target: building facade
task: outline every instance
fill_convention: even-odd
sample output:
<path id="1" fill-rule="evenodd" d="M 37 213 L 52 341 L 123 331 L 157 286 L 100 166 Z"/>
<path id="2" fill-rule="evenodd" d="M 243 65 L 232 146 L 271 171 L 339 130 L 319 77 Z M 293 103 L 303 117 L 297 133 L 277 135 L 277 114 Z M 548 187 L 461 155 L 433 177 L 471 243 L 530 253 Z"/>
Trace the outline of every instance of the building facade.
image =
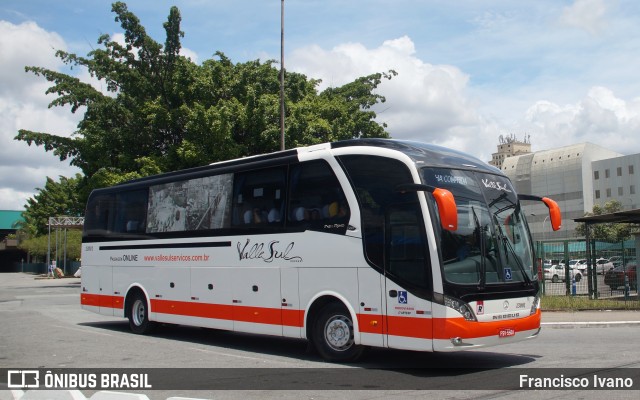
<path id="1" fill-rule="evenodd" d="M 636 209 L 640 208 L 640 154 L 629 155 L 597 161 L 593 163 L 593 190 L 594 202 L 598 204 L 603 204 L 611 200 L 615 200 L 621 203 L 624 210 Z"/>
<path id="2" fill-rule="evenodd" d="M 492 160 L 488 162 L 491 165 L 495 166 L 500 169 L 502 169 L 503 164 L 506 159 L 514 156 L 531 153 L 531 148 L 530 137 L 525 136 L 523 141 L 518 140 L 515 135 L 512 134 L 507 136 L 500 135 L 499 140 L 499 144 L 497 147 L 497 152 L 492 154 Z"/>
<path id="3" fill-rule="evenodd" d="M 591 212 L 595 203 L 594 171 L 594 164 L 601 161 L 621 158 L 621 154 L 591 143 L 582 143 L 569 146 L 506 158 L 501 169 L 512 181 L 518 193 L 529 194 L 549 197 L 557 201 L 562 211 L 563 222 L 561 230 L 552 232 L 546 207 L 538 203 L 522 204 L 531 230 L 535 240 L 570 239 L 576 237 L 575 233 L 576 223 L 572 220 L 584 216 L 586 212 Z M 634 172 L 639 168 L 635 166 Z M 612 169 L 615 173 L 617 167 Z"/>
<path id="4" fill-rule="evenodd" d="M 5 272 L 10 270 L 10 264 L 26 260 L 27 256 L 25 252 L 17 247 L 18 242 L 15 238 L 11 238 L 9 235 L 16 233 L 20 223 L 23 222 L 22 211 L 10 210 L 0 210 L 0 272 Z"/>

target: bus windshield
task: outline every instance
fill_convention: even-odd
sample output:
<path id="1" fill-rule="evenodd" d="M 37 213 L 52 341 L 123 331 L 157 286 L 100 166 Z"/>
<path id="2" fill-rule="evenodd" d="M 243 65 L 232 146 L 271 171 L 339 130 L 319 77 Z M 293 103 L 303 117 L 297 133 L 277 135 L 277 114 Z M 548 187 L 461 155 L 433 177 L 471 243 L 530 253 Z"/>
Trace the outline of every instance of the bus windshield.
<path id="1" fill-rule="evenodd" d="M 535 273 L 532 243 L 515 191 L 507 178 L 492 174 L 450 169 L 422 168 L 422 179 L 425 184 L 449 190 L 454 196 L 458 211 L 458 228 L 454 231 L 441 230 L 442 269 L 444 280 L 451 284 L 476 285 L 483 287 L 487 285 L 522 283 L 530 283 L 538 278 Z"/>

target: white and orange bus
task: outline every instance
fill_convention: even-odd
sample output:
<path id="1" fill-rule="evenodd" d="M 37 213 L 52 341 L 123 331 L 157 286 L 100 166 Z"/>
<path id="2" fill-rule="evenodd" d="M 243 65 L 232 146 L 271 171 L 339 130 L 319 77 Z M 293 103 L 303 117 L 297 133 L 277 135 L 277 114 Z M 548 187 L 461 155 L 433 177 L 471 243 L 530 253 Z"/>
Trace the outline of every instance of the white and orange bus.
<path id="1" fill-rule="evenodd" d="M 132 331 L 143 335 L 159 322 L 307 339 L 311 341 L 323 358 L 333 361 L 354 361 L 367 346 L 428 351 L 456 351 L 534 338 L 540 331 L 539 284 L 531 238 L 519 200 L 541 200 L 548 206 L 554 230 L 560 227 L 560 210 L 551 199 L 517 195 L 510 181 L 497 169 L 461 152 L 422 143 L 381 139 L 358 139 L 282 151 L 153 176 L 93 191 L 87 204 L 82 251 L 82 308 L 105 315 L 128 318 Z"/>

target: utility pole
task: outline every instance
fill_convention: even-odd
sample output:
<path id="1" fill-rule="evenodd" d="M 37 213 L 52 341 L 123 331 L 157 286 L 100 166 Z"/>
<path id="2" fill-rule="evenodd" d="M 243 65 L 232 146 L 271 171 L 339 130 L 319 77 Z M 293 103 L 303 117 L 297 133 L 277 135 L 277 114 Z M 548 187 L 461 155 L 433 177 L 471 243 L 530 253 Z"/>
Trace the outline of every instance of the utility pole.
<path id="1" fill-rule="evenodd" d="M 284 87 L 284 75 L 285 71 L 284 64 L 284 0 L 281 0 L 281 58 L 280 63 L 281 67 L 280 72 L 280 150 L 285 150 L 285 110 Z"/>

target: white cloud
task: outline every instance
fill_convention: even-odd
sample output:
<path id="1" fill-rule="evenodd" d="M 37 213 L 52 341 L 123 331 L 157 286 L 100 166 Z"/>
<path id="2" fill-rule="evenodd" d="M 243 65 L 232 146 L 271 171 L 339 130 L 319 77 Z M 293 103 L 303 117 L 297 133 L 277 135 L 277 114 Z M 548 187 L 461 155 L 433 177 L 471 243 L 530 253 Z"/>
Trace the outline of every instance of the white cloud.
<path id="1" fill-rule="evenodd" d="M 69 135 L 74 131 L 80 116 L 71 114 L 68 108 L 48 108 L 48 103 L 55 97 L 44 95 L 49 83 L 41 77 L 25 72 L 25 66 L 37 66 L 55 70 L 62 68 L 62 63 L 55 56 L 55 51 L 67 49 L 64 41 L 58 34 L 45 31 L 33 22 L 27 22 L 17 25 L 4 21 L 0 21 L 0 55 L 3 65 L 0 75 L 0 179 L 0 209 L 22 209 L 27 199 L 34 194 L 35 188 L 44 186 L 47 176 L 57 179 L 58 175 L 71 176 L 78 171 L 50 153 L 46 153 L 43 149 L 14 140 L 20 129 L 54 133 L 60 135 Z"/>
<path id="2" fill-rule="evenodd" d="M 55 55 L 56 50 L 67 50 L 67 43 L 55 32 L 48 32 L 33 22 L 27 22 L 16 24 L 0 20 L 0 57 L 2 64 L 0 77 L 0 209 L 23 209 L 27 199 L 35 194 L 35 189 L 44 186 L 47 176 L 57 180 L 59 176 L 72 176 L 80 170 L 69 165 L 68 161 L 61 162 L 58 157 L 40 147 L 14 140 L 20 129 L 50 133 L 63 136 L 69 136 L 75 131 L 78 123 L 82 118 L 82 111 L 72 114 L 69 108 L 48 108 L 48 104 L 54 99 L 56 95 L 45 95 L 46 91 L 50 85 L 44 78 L 25 72 L 25 66 L 34 66 L 67 72 L 63 63 Z M 79 79 L 92 85 L 103 93 L 112 96 L 116 95 L 107 91 L 104 82 L 90 76 L 86 68 L 78 68 L 73 71 Z M 187 48 L 183 48 L 180 53 L 197 63 L 198 58 L 196 53 Z M 111 38 L 124 45 L 124 35 L 116 32 Z"/>
<path id="3" fill-rule="evenodd" d="M 191 60 L 193 63 L 198 64 L 199 59 L 198 54 L 194 51 L 187 48 L 182 47 L 180 50 L 180 55 L 181 55 Z"/>
<path id="4" fill-rule="evenodd" d="M 570 6 L 564 8 L 560 20 L 561 24 L 572 27 L 584 30 L 591 34 L 597 34 L 606 26 L 605 15 L 606 15 L 607 7 L 604 0 L 577 0 Z"/>
<path id="5" fill-rule="evenodd" d="M 540 144 L 544 143 L 543 147 L 550 148 L 582 142 L 591 142 L 624 154 L 628 154 L 640 152 L 640 146 L 637 136 L 640 126 L 640 98 L 627 101 L 616 97 L 611 90 L 603 87 L 592 87 L 585 97 L 577 103 L 561 106 L 549 101 L 539 101 L 527 110 L 522 126 L 529 129 Z"/>
<path id="6" fill-rule="evenodd" d="M 320 90 L 330 86 L 340 86 L 361 76 L 393 69 L 399 74 L 389 81 L 383 80 L 377 91 L 386 97 L 387 101 L 375 107 L 379 122 L 386 122 L 390 133 L 394 138 L 418 140 L 456 147 L 462 150 L 472 150 L 481 139 L 478 133 L 490 125 L 478 113 L 466 93 L 469 77 L 455 66 L 447 65 L 432 65 L 421 60 L 415 56 L 415 45 L 409 37 L 405 36 L 385 42 L 380 46 L 371 50 L 358 43 L 348 43 L 339 45 L 328 51 L 314 45 L 294 50 L 288 58 L 290 68 L 311 77 L 323 79 Z"/>
<path id="7" fill-rule="evenodd" d="M 588 141 L 625 154 L 640 152 L 640 142 L 636 138 L 640 125 L 640 99 L 626 100 L 616 97 L 610 89 L 603 87 L 593 87 L 584 98 L 573 104 L 561 106 L 550 100 L 534 100 L 525 104 L 513 93 L 500 93 L 496 90 L 470 87 L 470 77 L 453 65 L 433 65 L 416 57 L 413 40 L 405 36 L 400 38 L 386 41 L 380 47 L 369 49 L 358 43 L 346 43 L 327 51 L 315 45 L 294 50 L 288 58 L 289 69 L 304 73 L 311 77 L 323 79 L 321 89 L 331 86 L 339 86 L 361 76 L 394 68 L 399 74 L 390 81 L 383 81 L 377 91 L 387 98 L 387 102 L 376 107 L 379 122 L 388 122 L 388 132 L 395 138 L 417 140 L 439 144 L 467 152 L 483 160 L 489 160 L 496 147 L 499 135 L 514 133 L 519 137 L 531 135 L 534 151 Z M 538 92 L 552 99 L 560 92 L 546 87 L 539 87 Z"/>

